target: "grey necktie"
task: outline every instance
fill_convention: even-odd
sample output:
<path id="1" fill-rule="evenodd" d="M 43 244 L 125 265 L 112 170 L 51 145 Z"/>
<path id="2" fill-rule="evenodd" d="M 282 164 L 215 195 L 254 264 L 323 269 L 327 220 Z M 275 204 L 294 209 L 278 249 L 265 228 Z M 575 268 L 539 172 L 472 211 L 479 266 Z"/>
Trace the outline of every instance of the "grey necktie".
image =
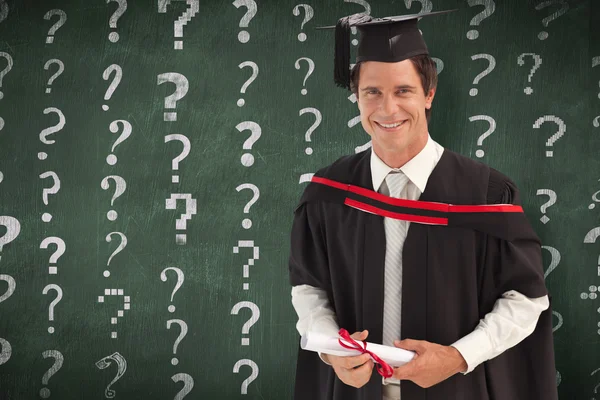
<path id="1" fill-rule="evenodd" d="M 399 220 L 385 217 L 384 222 L 386 241 L 385 265 L 384 294 L 383 345 L 393 346 L 393 340 L 400 339 L 401 313 L 402 273 L 402 251 L 408 225 L 407 221 Z M 404 173 L 391 171 L 386 178 L 386 182 L 390 197 L 402 198 L 406 198 L 406 185 L 409 179 Z M 383 193 L 386 188 L 382 188 Z"/>

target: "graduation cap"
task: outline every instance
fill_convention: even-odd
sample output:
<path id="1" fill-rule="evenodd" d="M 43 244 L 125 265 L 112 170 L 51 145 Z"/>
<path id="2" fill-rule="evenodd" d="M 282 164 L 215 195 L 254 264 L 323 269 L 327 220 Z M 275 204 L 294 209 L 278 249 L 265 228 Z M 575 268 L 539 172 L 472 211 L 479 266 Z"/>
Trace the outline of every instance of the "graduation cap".
<path id="1" fill-rule="evenodd" d="M 355 14 L 339 19 L 335 26 L 318 27 L 315 29 L 330 29 L 335 28 L 335 43 L 334 76 L 335 83 L 339 86 L 350 89 L 350 80 L 349 62 L 350 56 L 350 27 L 356 26 L 361 33 L 356 62 L 365 61 L 398 62 L 420 54 L 428 54 L 427 46 L 417 26 L 418 18 L 449 13 L 459 9 L 450 10 L 427 13 L 377 18 L 364 14 Z"/>

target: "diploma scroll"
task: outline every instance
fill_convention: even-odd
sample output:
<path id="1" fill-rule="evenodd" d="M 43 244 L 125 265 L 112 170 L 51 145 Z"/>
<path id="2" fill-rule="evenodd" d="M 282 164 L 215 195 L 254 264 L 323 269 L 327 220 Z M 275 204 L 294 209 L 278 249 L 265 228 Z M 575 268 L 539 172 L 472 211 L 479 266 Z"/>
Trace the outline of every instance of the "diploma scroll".
<path id="1" fill-rule="evenodd" d="M 301 339 L 301 349 L 306 350 L 339 356 L 356 356 L 362 354 L 359 350 L 349 349 L 342 347 L 338 341 L 339 337 L 335 337 L 313 332 L 307 332 Z M 373 352 L 392 367 L 398 367 L 407 363 L 412 360 L 415 354 L 414 352 L 394 347 L 367 342 L 367 350 Z M 344 339 L 340 339 L 345 343 L 349 344 Z"/>

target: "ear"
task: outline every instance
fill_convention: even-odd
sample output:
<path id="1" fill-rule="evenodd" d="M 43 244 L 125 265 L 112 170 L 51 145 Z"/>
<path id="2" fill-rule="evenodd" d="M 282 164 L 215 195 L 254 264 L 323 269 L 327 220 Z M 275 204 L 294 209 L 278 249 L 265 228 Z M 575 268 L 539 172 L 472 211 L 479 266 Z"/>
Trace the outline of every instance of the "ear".
<path id="1" fill-rule="evenodd" d="M 426 97 L 426 101 L 425 105 L 426 109 L 430 109 L 431 108 L 434 97 L 435 95 L 436 89 L 435 87 L 431 89 Z"/>

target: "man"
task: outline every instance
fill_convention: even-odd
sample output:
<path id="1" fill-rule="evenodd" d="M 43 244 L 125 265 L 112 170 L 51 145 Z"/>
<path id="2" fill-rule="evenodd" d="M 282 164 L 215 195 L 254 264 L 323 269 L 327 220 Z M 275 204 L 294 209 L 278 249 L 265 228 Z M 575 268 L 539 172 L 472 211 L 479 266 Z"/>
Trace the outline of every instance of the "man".
<path id="1" fill-rule="evenodd" d="M 299 350 L 295 391 L 296 400 L 398 400 L 557 400 L 550 306 L 543 275 L 540 242 L 522 211 L 518 189 L 509 178 L 484 164 L 443 148 L 430 138 L 427 125 L 436 88 L 437 74 L 417 25 L 417 18 L 449 12 L 443 12 L 379 19 L 359 14 L 340 19 L 336 27 L 335 83 L 356 93 L 363 128 L 371 137 L 372 149 L 341 158 L 316 173 L 295 210 L 289 264 L 293 303 L 299 318 L 297 329 L 302 336 L 308 331 L 337 336 L 340 327 L 354 333 L 353 338 L 414 351 L 418 355 L 410 362 L 395 369 L 391 379 L 380 379 L 369 356 L 341 357 Z M 349 27 L 356 26 L 362 31 L 356 66 L 349 74 Z"/>

